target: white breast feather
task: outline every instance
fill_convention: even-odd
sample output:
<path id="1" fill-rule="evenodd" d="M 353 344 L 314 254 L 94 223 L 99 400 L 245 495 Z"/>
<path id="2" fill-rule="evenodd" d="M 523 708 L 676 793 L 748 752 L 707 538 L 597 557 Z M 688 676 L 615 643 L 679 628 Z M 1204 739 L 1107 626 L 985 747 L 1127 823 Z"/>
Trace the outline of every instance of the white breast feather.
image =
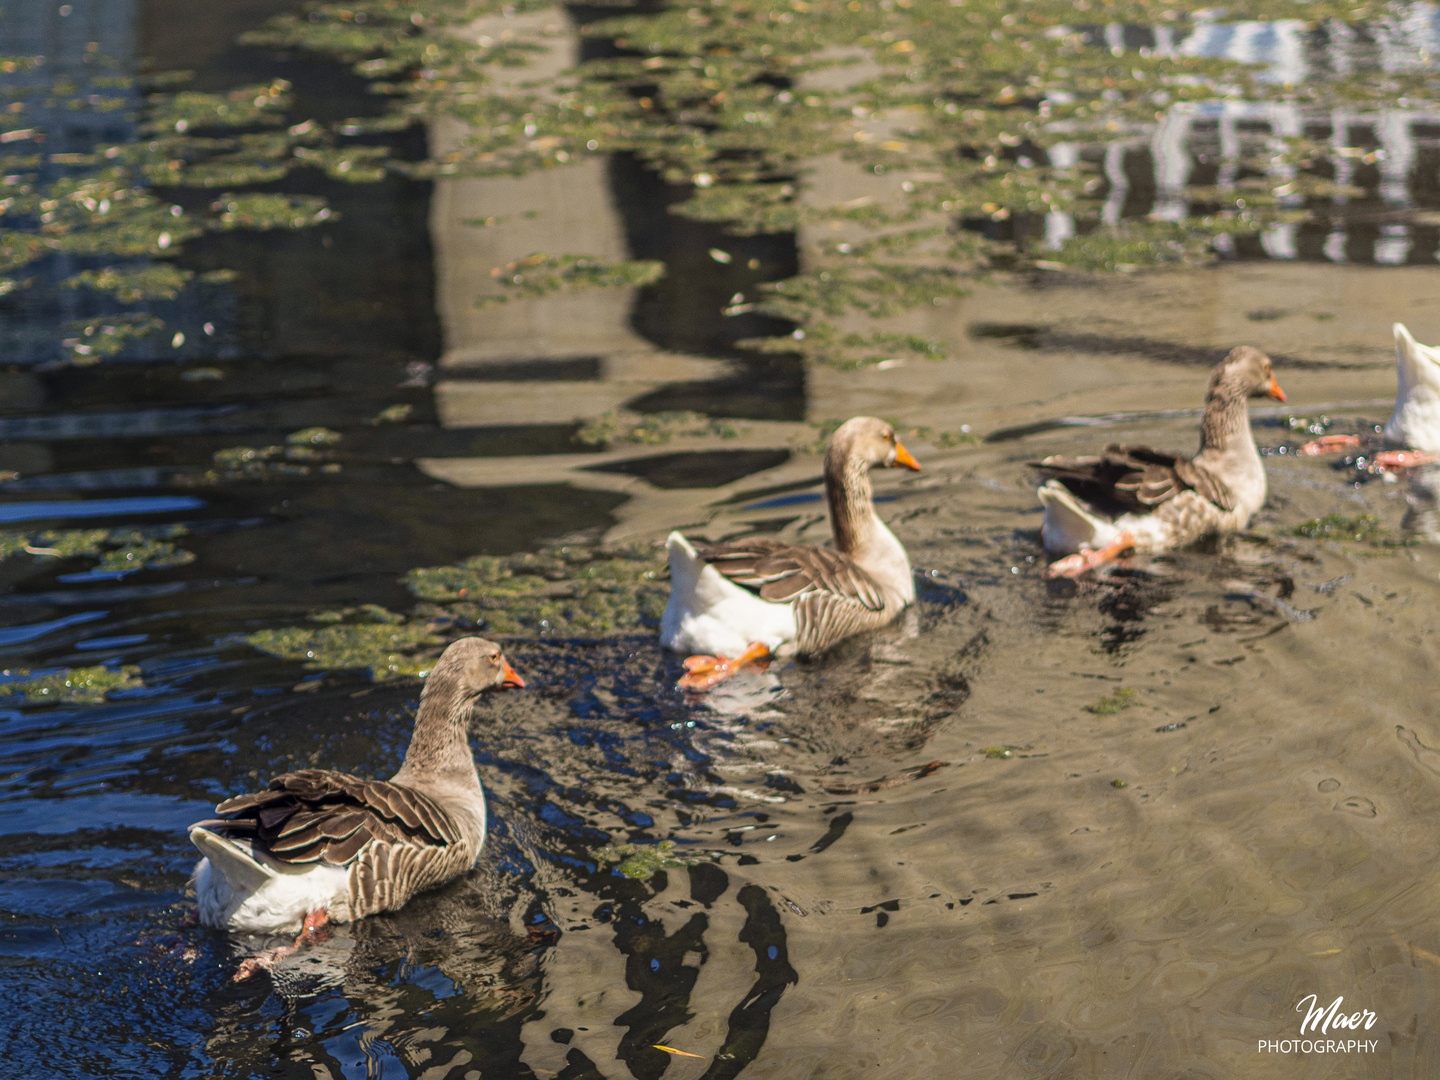
<path id="1" fill-rule="evenodd" d="M 692 545 L 678 532 L 672 532 L 667 541 L 672 589 L 661 626 L 661 645 L 681 654 L 699 653 L 735 657 L 753 642 L 762 642 L 774 653 L 797 636 L 793 605 L 766 601 L 730 581 L 699 557 Z"/>

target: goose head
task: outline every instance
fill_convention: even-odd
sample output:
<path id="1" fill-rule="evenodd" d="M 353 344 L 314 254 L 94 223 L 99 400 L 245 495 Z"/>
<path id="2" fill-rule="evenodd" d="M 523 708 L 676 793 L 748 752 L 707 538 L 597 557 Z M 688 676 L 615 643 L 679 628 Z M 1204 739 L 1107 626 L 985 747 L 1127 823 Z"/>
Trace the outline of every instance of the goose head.
<path id="1" fill-rule="evenodd" d="M 1419 344 L 1403 324 L 1395 323 L 1393 329 L 1396 344 L 1397 394 L 1394 412 L 1384 430 L 1385 439 L 1406 447 L 1431 452 L 1440 452 L 1440 349 Z"/>
<path id="2" fill-rule="evenodd" d="M 466 637 L 455 641 L 446 648 L 432 670 L 426 684 L 426 692 L 432 687 L 451 686 L 461 699 L 472 700 L 493 689 L 524 688 L 525 683 L 504 657 L 499 644 L 477 637 Z"/>
<path id="3" fill-rule="evenodd" d="M 826 454 L 828 472 L 831 464 L 843 466 L 840 471 L 848 472 L 858 465 L 863 472 L 875 467 L 904 467 L 917 471 L 921 469 L 920 464 L 899 440 L 892 426 L 884 421 L 873 417 L 855 417 L 843 424 L 831 438 Z"/>
<path id="4" fill-rule="evenodd" d="M 1210 382 L 1210 395 L 1237 396 L 1244 398 L 1266 396 L 1282 402 L 1287 399 L 1273 373 L 1271 359 L 1260 349 L 1249 346 L 1241 346 L 1232 350 L 1214 370 Z"/>

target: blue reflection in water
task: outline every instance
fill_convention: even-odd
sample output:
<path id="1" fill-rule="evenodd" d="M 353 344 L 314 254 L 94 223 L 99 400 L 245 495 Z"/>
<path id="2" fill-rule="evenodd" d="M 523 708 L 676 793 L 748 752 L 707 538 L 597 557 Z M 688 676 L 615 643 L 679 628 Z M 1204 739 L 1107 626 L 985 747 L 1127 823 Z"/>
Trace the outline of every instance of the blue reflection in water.
<path id="1" fill-rule="evenodd" d="M 32 502 L 0 504 L 0 523 L 55 519 L 106 517 L 136 514 L 169 513 L 199 508 L 205 505 L 203 500 L 190 496 L 147 496 L 143 497 L 62 502 Z"/>

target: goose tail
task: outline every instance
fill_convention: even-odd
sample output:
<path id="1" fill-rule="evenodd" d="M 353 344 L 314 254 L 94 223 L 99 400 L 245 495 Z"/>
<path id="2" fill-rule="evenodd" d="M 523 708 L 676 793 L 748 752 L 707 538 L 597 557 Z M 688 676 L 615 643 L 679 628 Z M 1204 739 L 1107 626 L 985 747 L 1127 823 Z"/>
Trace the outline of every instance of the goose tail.
<path id="1" fill-rule="evenodd" d="M 276 871 L 258 862 L 245 847 L 208 829 L 202 825 L 191 826 L 189 834 L 190 840 L 203 856 L 209 861 L 212 871 L 219 872 L 236 891 L 254 892 L 276 875 Z"/>
<path id="2" fill-rule="evenodd" d="M 1046 550 L 1058 553 L 1072 553 L 1086 549 L 1098 549 L 1113 541 L 1119 534 L 1117 527 L 1079 499 L 1059 481 L 1050 480 L 1037 490 L 1045 511 L 1041 535 Z"/>
<path id="3" fill-rule="evenodd" d="M 1396 342 L 1397 394 L 1394 412 L 1383 432 L 1387 440 L 1411 448 L 1433 452 L 1440 450 L 1440 349 L 1419 343 L 1404 324 L 1396 322 L 1392 328 Z"/>

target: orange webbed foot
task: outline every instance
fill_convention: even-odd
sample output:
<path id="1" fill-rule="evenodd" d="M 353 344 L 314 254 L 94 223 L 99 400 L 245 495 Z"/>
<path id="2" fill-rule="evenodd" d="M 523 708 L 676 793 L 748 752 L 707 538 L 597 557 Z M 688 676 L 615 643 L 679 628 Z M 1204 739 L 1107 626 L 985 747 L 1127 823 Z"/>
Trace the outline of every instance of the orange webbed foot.
<path id="1" fill-rule="evenodd" d="M 1347 435 L 1326 435 L 1303 445 L 1297 451 L 1298 455 L 1313 456 L 1339 452 L 1351 448 L 1357 448 L 1362 444 L 1358 435 L 1349 434 Z"/>
<path id="2" fill-rule="evenodd" d="M 293 944 L 269 949 L 243 961 L 232 977 L 233 982 L 246 981 L 261 970 L 270 970 L 282 959 L 298 951 L 302 947 L 322 942 L 329 937 L 327 909 L 321 908 L 306 914 L 302 927 Z"/>
<path id="3" fill-rule="evenodd" d="M 708 690 L 731 676 L 746 666 L 762 660 L 769 654 L 769 648 L 761 643 L 753 643 L 739 656 L 733 659 L 722 656 L 697 655 L 685 658 L 683 662 L 688 672 L 678 681 L 677 686 L 684 689 L 698 691 Z"/>
<path id="4" fill-rule="evenodd" d="M 1124 531 L 1111 543 L 1099 549 L 1081 551 L 1050 564 L 1046 571 L 1046 577 L 1064 577 L 1073 579 L 1090 570 L 1118 559 L 1123 553 L 1136 546 L 1136 538 L 1128 531 Z"/>
<path id="5" fill-rule="evenodd" d="M 1384 451 L 1374 454 L 1370 460 L 1370 466 L 1373 471 L 1387 472 L 1396 471 L 1432 464 L 1440 460 L 1440 455 L 1416 450 L 1402 450 L 1398 451 Z"/>

